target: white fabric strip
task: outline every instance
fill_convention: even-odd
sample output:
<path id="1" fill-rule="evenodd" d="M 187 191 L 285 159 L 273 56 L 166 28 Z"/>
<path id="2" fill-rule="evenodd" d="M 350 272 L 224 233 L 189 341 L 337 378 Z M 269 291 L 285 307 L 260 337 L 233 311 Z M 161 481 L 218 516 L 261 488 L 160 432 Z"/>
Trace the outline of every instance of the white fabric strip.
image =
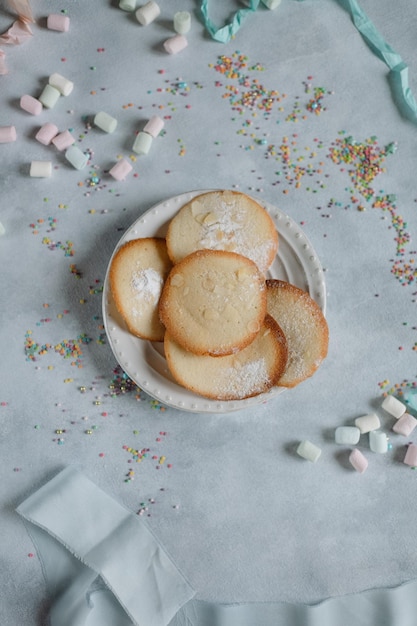
<path id="1" fill-rule="evenodd" d="M 30 497 L 18 507 L 18 514 L 50 535 L 42 540 L 41 556 L 45 562 L 49 561 L 49 570 L 56 568 L 67 583 L 51 613 L 54 626 L 72 626 L 84 624 L 84 620 L 91 611 L 88 600 L 91 594 L 91 585 L 100 577 L 135 624 L 146 626 L 166 626 L 183 604 L 193 597 L 194 591 L 143 521 L 115 501 L 79 472 L 71 467 L 66 469 Z M 71 572 L 70 559 L 59 556 L 56 545 L 57 540 L 86 567 Z M 40 533 L 35 530 L 34 539 L 39 546 Z M 90 615 L 88 624 L 99 624 Z"/>

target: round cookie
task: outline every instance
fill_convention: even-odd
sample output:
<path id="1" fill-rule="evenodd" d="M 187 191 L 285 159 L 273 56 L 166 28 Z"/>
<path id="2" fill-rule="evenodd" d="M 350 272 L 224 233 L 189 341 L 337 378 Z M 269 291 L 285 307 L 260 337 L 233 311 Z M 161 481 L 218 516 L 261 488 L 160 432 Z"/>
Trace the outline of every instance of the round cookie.
<path id="1" fill-rule="evenodd" d="M 261 328 L 266 312 L 266 291 L 264 278 L 255 264 L 248 258 L 232 252 L 208 250 L 200 250 L 189 255 L 173 267 L 164 285 L 159 304 L 159 313 L 161 321 L 174 340 L 187 350 L 197 354 L 208 354 L 218 356 L 234 353 L 251 343 Z"/>
<path id="2" fill-rule="evenodd" d="M 112 260 L 109 273 L 110 288 L 117 308 L 131 333 L 143 339 L 154 341 L 163 341 L 165 330 L 159 319 L 158 304 L 164 281 L 172 266 L 167 252 L 164 238 L 142 238 L 127 242 L 118 249 Z"/>
<path id="3" fill-rule="evenodd" d="M 184 387 L 198 394 L 211 399 L 222 400 L 239 400 L 257 395 L 266 391 L 276 384 L 285 369 L 287 358 L 287 346 L 285 337 L 281 329 L 271 316 L 267 315 L 260 331 L 257 336 L 251 344 L 236 354 L 217 357 L 196 355 L 186 350 L 177 344 L 168 333 L 165 334 L 164 347 L 168 366 L 175 380 Z"/>
<path id="4" fill-rule="evenodd" d="M 183 206 L 172 219 L 169 224 L 166 238 L 168 253 L 173 263 L 177 263 L 190 253 L 200 249 L 211 249 L 232 251 L 247 257 L 254 261 L 262 273 L 266 272 L 274 260 L 278 246 L 278 234 L 272 219 L 266 210 L 255 200 L 240 192 L 226 190 L 207 192 L 196 197 Z"/>
<path id="5" fill-rule="evenodd" d="M 307 292 L 287 282 L 269 278 L 266 282 L 267 290 L 267 312 L 275 319 L 282 329 L 286 338 L 288 347 L 288 361 L 286 369 L 278 384 L 285 387 L 294 387 L 307 378 L 313 375 L 327 355 L 329 335 L 327 322 L 320 308 Z"/>

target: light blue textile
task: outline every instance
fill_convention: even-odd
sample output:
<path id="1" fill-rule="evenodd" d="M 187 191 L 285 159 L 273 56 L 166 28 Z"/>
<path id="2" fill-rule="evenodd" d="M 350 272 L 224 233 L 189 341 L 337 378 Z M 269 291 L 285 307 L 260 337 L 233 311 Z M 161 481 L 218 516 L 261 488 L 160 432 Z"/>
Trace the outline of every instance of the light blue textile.
<path id="1" fill-rule="evenodd" d="M 50 626 L 240 626 L 336 626 L 414 626 L 417 613 L 417 580 L 391 589 L 381 589 L 329 599 L 314 605 L 279 602 L 275 603 L 216 604 L 193 599 L 194 592 L 160 544 L 141 519 L 126 510 L 74 468 L 68 467 L 19 506 L 17 511 L 30 523 L 29 531 L 39 552 L 52 601 L 50 616 Z"/>
<path id="2" fill-rule="evenodd" d="M 417 581 L 413 582 L 393 589 L 379 590 L 331 599 L 315 605 L 276 603 L 263 603 L 228 605 L 218 605 L 192 600 L 183 607 L 169 626 L 333 626 L 415 626 L 417 611 Z"/>
<path id="3" fill-rule="evenodd" d="M 125 509 L 74 468 L 70 467 L 60 473 L 19 506 L 18 511 L 31 525 L 31 534 L 40 551 L 45 573 L 54 600 L 51 611 L 51 626 L 74 626 L 103 624 L 101 616 L 94 613 L 103 612 L 103 602 L 114 607 L 114 599 L 98 593 L 104 586 L 111 591 L 123 610 L 121 614 L 122 623 L 131 623 L 127 616 L 136 624 L 147 626 L 165 626 L 183 604 L 194 595 L 194 591 L 176 567 L 163 548 L 140 518 Z M 95 610 L 93 596 L 100 608 Z"/>

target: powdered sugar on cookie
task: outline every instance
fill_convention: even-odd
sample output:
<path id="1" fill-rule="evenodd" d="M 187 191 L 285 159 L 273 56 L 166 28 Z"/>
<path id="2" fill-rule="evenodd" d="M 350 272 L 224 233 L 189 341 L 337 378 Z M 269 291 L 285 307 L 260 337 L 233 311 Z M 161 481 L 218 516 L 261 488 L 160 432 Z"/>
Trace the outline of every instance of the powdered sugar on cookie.
<path id="1" fill-rule="evenodd" d="M 159 319 L 158 312 L 158 304 L 164 283 L 172 265 L 167 254 L 165 240 L 161 238 L 143 238 L 126 242 L 117 251 L 112 261 L 109 274 L 111 291 L 117 308 L 128 327 L 130 332 L 143 339 L 147 339 L 151 341 L 163 341 L 165 330 Z"/>
<path id="2" fill-rule="evenodd" d="M 272 219 L 263 206 L 245 194 L 238 192 L 228 190 L 207 192 L 198 196 L 183 206 L 175 217 L 170 222 L 166 238 L 168 253 L 174 263 L 181 261 L 184 257 L 197 250 L 205 249 L 220 250 L 238 253 L 252 260 L 263 274 L 267 271 L 276 255 L 278 244 L 278 235 Z"/>
<path id="3" fill-rule="evenodd" d="M 132 291 L 139 300 L 143 300 L 148 303 L 157 303 L 161 293 L 164 282 L 163 277 L 154 268 L 145 268 L 133 273 L 131 280 Z"/>

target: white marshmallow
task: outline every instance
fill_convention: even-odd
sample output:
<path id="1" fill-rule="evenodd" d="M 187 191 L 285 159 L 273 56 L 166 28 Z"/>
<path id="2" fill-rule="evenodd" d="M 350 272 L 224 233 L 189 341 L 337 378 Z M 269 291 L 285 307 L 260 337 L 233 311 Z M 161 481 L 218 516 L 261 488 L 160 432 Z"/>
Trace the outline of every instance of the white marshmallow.
<path id="1" fill-rule="evenodd" d="M 351 445 L 355 445 L 359 442 L 360 436 L 360 430 L 356 427 L 343 426 L 336 428 L 335 433 L 335 442 L 338 444 Z"/>
<path id="2" fill-rule="evenodd" d="M 72 92 L 74 87 L 74 83 L 61 75 L 57 73 L 54 73 L 50 76 L 48 81 L 50 85 L 54 87 L 64 96 L 68 96 Z"/>
<path id="3" fill-rule="evenodd" d="M 398 419 L 400 417 L 406 412 L 406 406 L 396 398 L 391 395 L 385 397 L 382 403 L 382 408 L 387 412 L 393 416 Z"/>
<path id="4" fill-rule="evenodd" d="M 302 440 L 297 448 L 297 454 L 305 459 L 310 461 L 314 463 L 318 460 L 321 454 L 321 450 L 319 447 L 307 440 Z"/>
<path id="5" fill-rule="evenodd" d="M 39 100 L 45 108 L 49 109 L 53 108 L 59 99 L 61 95 L 60 91 L 48 83 L 44 88 L 40 96 L 39 95 Z"/>
<path id="6" fill-rule="evenodd" d="M 376 430 L 380 428 L 380 419 L 375 413 L 371 414 L 364 415 L 355 419 L 355 426 L 359 428 L 361 434 L 365 434 L 373 430 Z"/>
<path id="7" fill-rule="evenodd" d="M 101 111 L 95 115 L 94 120 L 94 124 L 98 127 L 105 132 L 109 133 L 113 133 L 116 129 L 117 125 L 117 120 L 108 114 Z"/>
<path id="8" fill-rule="evenodd" d="M 152 144 L 153 139 L 151 135 L 142 131 L 138 133 L 133 145 L 132 149 L 135 153 L 143 155 L 148 154 Z"/>
<path id="9" fill-rule="evenodd" d="M 119 3 L 119 8 L 126 11 L 134 11 L 136 7 L 136 0 L 120 0 Z"/>
<path id="10" fill-rule="evenodd" d="M 36 160 L 31 162 L 30 171 L 30 176 L 33 177 L 46 178 L 51 176 L 52 172 L 52 163 L 49 161 L 40 161 Z"/>
<path id="11" fill-rule="evenodd" d="M 263 3 L 267 8 L 272 10 L 276 8 L 281 4 L 281 0 L 262 0 Z"/>
<path id="12" fill-rule="evenodd" d="M 370 448 L 373 452 L 382 454 L 387 452 L 388 448 L 388 440 L 387 435 L 383 432 L 379 430 L 369 432 L 369 444 Z"/>
<path id="13" fill-rule="evenodd" d="M 158 4 L 155 1 L 151 0 L 137 10 L 135 14 L 138 21 L 141 25 L 147 25 L 154 21 L 160 14 L 160 9 Z"/>
<path id="14" fill-rule="evenodd" d="M 187 11 L 180 11 L 174 14 L 173 23 L 174 30 L 179 34 L 185 35 L 190 30 L 191 26 L 191 14 Z"/>
<path id="15" fill-rule="evenodd" d="M 84 168 L 88 162 L 89 156 L 81 151 L 77 146 L 73 145 L 67 149 L 65 153 L 65 157 L 71 164 L 75 169 L 80 170 Z"/>

